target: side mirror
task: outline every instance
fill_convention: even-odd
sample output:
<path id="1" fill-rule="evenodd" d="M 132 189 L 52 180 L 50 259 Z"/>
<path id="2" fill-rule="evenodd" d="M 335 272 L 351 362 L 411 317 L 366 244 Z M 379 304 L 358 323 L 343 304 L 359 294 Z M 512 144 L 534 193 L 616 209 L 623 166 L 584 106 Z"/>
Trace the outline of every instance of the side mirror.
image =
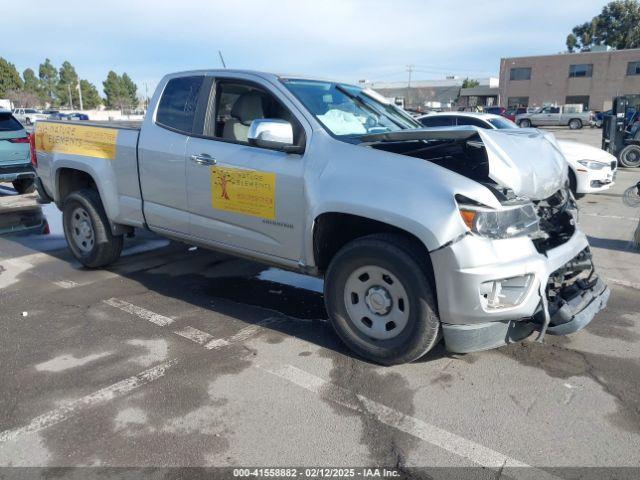
<path id="1" fill-rule="evenodd" d="M 302 153 L 304 148 L 294 144 L 293 133 L 293 128 L 290 122 L 279 119 L 254 119 L 251 124 L 248 133 L 248 144 L 260 147 L 283 151 L 289 153 Z"/>

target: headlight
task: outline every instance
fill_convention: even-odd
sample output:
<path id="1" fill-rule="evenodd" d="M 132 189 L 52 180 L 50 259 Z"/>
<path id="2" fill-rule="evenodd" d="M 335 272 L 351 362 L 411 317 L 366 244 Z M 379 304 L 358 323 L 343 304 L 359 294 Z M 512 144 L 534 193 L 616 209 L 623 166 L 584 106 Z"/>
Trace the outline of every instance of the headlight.
<path id="1" fill-rule="evenodd" d="M 503 239 L 535 234 L 540 232 L 539 225 L 539 219 L 534 205 L 530 203 L 508 206 L 500 210 L 492 210 L 486 207 L 471 205 L 459 205 L 459 210 L 464 222 L 471 231 L 484 237 L 495 239 Z"/>
<path id="2" fill-rule="evenodd" d="M 579 163 L 587 168 L 595 170 L 600 170 L 610 165 L 611 164 L 587 160 L 578 160 L 578 164 Z"/>

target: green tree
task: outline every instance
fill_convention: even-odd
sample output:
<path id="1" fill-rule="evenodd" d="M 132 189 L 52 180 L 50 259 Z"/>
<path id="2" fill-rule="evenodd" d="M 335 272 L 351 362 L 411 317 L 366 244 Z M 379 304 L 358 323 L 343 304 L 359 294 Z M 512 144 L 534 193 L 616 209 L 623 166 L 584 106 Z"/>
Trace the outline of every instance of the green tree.
<path id="1" fill-rule="evenodd" d="M 23 89 L 25 93 L 33 94 L 38 100 L 37 105 L 44 105 L 47 100 L 46 95 L 42 87 L 42 83 L 38 77 L 35 73 L 33 69 L 28 68 L 23 71 L 22 77 L 23 79 Z"/>
<path id="2" fill-rule="evenodd" d="M 36 93 L 40 91 L 40 80 L 36 75 L 33 69 L 28 68 L 23 71 L 23 88 L 27 91 Z"/>
<path id="3" fill-rule="evenodd" d="M 573 53 L 575 50 L 578 41 L 576 37 L 573 33 L 571 33 L 567 36 L 566 43 L 568 51 L 568 52 Z"/>
<path id="4" fill-rule="evenodd" d="M 462 84 L 462 88 L 474 88 L 479 86 L 480 85 L 478 81 L 474 79 L 471 79 L 467 77 L 467 78 L 464 79 Z"/>
<path id="5" fill-rule="evenodd" d="M 0 57 L 0 98 L 6 98 L 6 93 L 9 91 L 13 91 L 22 90 L 23 82 L 15 66 L 15 65 Z"/>
<path id="6" fill-rule="evenodd" d="M 137 88 L 125 72 L 124 76 L 120 76 L 111 70 L 108 74 L 106 79 L 103 83 L 103 88 L 106 98 L 105 104 L 109 108 L 122 110 L 134 107 L 137 102 L 135 95 Z"/>
<path id="7" fill-rule="evenodd" d="M 136 106 L 138 102 L 137 97 L 137 86 L 130 78 L 127 73 L 123 73 L 122 78 L 122 83 L 123 87 L 129 96 L 130 97 L 132 106 Z"/>
<path id="8" fill-rule="evenodd" d="M 102 104 L 102 99 L 99 94 L 95 86 L 88 81 L 84 79 L 80 80 L 80 85 L 82 96 L 84 109 L 94 109 Z"/>
<path id="9" fill-rule="evenodd" d="M 44 91 L 46 101 L 52 105 L 57 105 L 58 103 L 55 95 L 56 87 L 58 83 L 58 71 L 48 58 L 44 62 L 39 65 L 38 75 Z"/>
<path id="10" fill-rule="evenodd" d="M 77 89 L 79 80 L 76 70 L 70 62 L 64 61 L 59 71 L 59 78 L 56 90 L 58 100 L 61 106 L 65 106 L 69 105 L 73 110 L 74 106 L 79 107 L 79 93 Z M 71 93 L 71 100 L 69 97 L 69 93 Z"/>
<path id="11" fill-rule="evenodd" d="M 594 17 L 589 21 L 574 27 L 571 34 L 567 36 L 566 42 L 568 51 L 573 51 L 578 47 L 584 50 L 597 45 L 606 45 L 618 49 L 640 48 L 640 2 L 636 0 L 615 0 L 604 6 L 600 14 Z"/>

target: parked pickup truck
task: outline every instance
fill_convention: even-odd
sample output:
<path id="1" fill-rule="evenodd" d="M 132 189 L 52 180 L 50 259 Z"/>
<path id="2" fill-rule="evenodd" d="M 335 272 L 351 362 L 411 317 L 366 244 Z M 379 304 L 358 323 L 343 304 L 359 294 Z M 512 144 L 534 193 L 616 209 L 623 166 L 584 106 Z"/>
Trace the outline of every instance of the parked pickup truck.
<path id="1" fill-rule="evenodd" d="M 159 84 L 140 129 L 41 120 L 35 127 L 34 146 L 40 188 L 63 212 L 64 232 L 73 255 L 88 268 L 102 267 L 118 260 L 125 235 L 143 227 L 171 239 L 250 258 L 286 269 L 324 277 L 326 310 L 338 335 L 355 353 L 381 364 L 408 362 L 423 356 L 443 337 L 447 350 L 470 353 L 521 340 L 533 333 L 567 334 L 583 328 L 606 304 L 610 291 L 595 273 L 587 239 L 576 224 L 576 203 L 567 188 L 567 166 L 553 138 L 542 132 L 486 130 L 473 127 L 427 129 L 373 91 L 347 84 L 243 71 L 221 70 L 169 74 Z"/>
<path id="2" fill-rule="evenodd" d="M 590 111 L 582 112 L 582 105 L 567 105 L 563 106 L 545 106 L 531 113 L 524 113 L 516 115 L 515 121 L 520 127 L 525 128 L 543 126 L 569 126 L 570 129 L 580 129 L 585 125 L 589 125 L 592 119 Z"/>

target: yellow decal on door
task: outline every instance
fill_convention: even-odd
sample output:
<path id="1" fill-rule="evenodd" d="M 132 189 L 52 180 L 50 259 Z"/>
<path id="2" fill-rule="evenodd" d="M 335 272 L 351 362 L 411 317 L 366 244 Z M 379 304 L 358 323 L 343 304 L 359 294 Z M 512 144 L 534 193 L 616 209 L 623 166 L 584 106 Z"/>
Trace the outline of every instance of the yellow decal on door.
<path id="1" fill-rule="evenodd" d="M 275 203 L 276 179 L 273 173 L 218 166 L 213 166 L 211 170 L 212 200 L 213 208 L 220 210 L 268 219 L 276 219 Z"/>
<path id="2" fill-rule="evenodd" d="M 91 126 L 71 125 L 56 123 L 40 122 L 36 124 L 35 139 L 37 151 L 63 153 L 108 159 L 115 159 L 118 130 L 114 128 L 107 128 Z"/>

